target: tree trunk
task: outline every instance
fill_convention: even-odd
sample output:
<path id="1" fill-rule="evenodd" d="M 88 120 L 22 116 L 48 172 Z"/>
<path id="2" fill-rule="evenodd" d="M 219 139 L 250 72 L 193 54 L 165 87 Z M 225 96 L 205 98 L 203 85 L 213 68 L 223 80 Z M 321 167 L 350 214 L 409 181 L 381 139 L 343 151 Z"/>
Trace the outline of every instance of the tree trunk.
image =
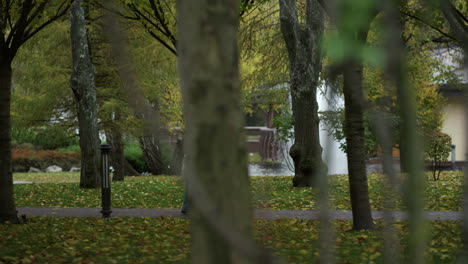
<path id="1" fill-rule="evenodd" d="M 313 0 L 307 0 L 307 11 L 306 25 L 303 30 L 298 22 L 296 1 L 292 0 L 280 0 L 280 12 L 281 28 L 288 52 L 290 65 L 290 87 L 292 103 L 292 108 L 294 120 L 294 143 L 290 150 L 290 155 L 294 161 L 295 171 L 295 175 L 293 181 L 293 186 L 314 186 L 319 175 L 327 174 L 326 167 L 322 160 L 322 150 L 319 139 L 319 130 L 318 107 L 316 96 L 319 83 L 319 75 L 322 65 L 321 39 L 323 32 L 323 28 L 324 20 L 321 8 L 317 1 Z"/>
<path id="2" fill-rule="evenodd" d="M 125 168 L 124 161 L 125 163 L 124 152 L 124 148 L 122 140 L 122 134 L 118 128 L 112 127 L 106 134 L 107 143 L 111 146 L 110 157 L 110 163 L 114 170 L 113 175 L 112 181 L 124 181 L 125 172 Z"/>
<path id="3" fill-rule="evenodd" d="M 10 112 L 11 100 L 11 85 L 12 71 L 10 63 L 0 60 L 0 224 L 7 221 L 12 222 L 18 222 L 17 213 L 14 199 L 12 170 L 11 169 L 11 116 Z M 0 54 L 0 59 L 5 55 L 0 53 Z"/>
<path id="4" fill-rule="evenodd" d="M 252 231 L 252 210 L 250 206 L 250 196 L 246 149 L 240 93 L 240 84 L 238 66 L 237 32 L 238 20 L 238 0 L 218 0 L 214 1 L 196 0 L 177 0 L 179 43 L 179 70 L 184 102 L 184 114 L 186 122 L 186 130 L 184 144 L 186 159 L 184 175 L 188 185 L 189 209 L 192 226 L 192 263 L 214 264 L 225 263 L 250 263 L 247 253 L 253 244 L 251 239 Z"/>
<path id="5" fill-rule="evenodd" d="M 76 102 L 78 115 L 81 157 L 80 188 L 96 188 L 100 187 L 100 171 L 99 146 L 100 142 L 98 132 L 95 79 L 95 70 L 90 59 L 85 23 L 84 12 L 82 6 L 82 0 L 73 0 L 70 11 L 72 56 L 73 62 L 73 72 L 71 78 L 71 87 L 73 91 Z"/>
<path id="6" fill-rule="evenodd" d="M 150 173 L 154 175 L 159 175 L 167 173 L 167 166 L 163 160 L 162 154 L 160 146 L 161 144 L 157 136 L 148 133 L 139 139 L 140 145 L 142 149 L 145 161 L 148 167 Z"/>
<path id="7" fill-rule="evenodd" d="M 177 139 L 175 148 L 172 156 L 170 168 L 170 173 L 174 175 L 181 175 L 182 173 L 182 166 L 184 154 L 183 144 L 183 140 L 181 139 Z"/>
<path id="8" fill-rule="evenodd" d="M 353 217 L 353 230 L 374 229 L 374 224 L 372 219 L 368 191 L 368 186 L 365 163 L 366 159 L 365 152 L 363 115 L 364 110 L 363 105 L 364 102 L 362 80 L 363 82 L 363 64 L 355 61 L 352 61 L 345 65 L 344 74 L 344 86 L 345 112 L 345 134 L 347 147 L 348 173 L 350 187 L 351 201 Z"/>

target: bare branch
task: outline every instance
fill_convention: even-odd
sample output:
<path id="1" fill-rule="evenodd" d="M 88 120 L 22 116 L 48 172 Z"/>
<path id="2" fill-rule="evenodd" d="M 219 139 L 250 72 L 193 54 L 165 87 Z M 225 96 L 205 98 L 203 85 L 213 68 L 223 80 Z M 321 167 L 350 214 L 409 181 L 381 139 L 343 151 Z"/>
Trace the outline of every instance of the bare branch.
<path id="1" fill-rule="evenodd" d="M 441 29 L 431 24 L 427 21 L 410 13 L 404 11 L 400 11 L 403 12 L 401 13 L 408 17 L 420 22 L 431 28 L 431 29 L 448 38 L 456 41 L 456 38 L 448 33 L 449 32 L 445 32 Z"/>

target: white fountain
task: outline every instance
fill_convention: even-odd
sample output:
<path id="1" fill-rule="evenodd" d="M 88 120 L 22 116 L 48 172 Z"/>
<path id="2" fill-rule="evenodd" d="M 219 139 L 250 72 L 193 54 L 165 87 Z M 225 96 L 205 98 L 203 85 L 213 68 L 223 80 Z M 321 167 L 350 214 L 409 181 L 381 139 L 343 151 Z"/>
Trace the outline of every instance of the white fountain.
<path id="1" fill-rule="evenodd" d="M 329 134 L 329 129 L 320 121 L 320 141 L 323 151 L 322 157 L 328 167 L 328 175 L 339 174 L 348 174 L 347 160 L 346 155 L 339 147 L 340 143 L 334 140 Z M 292 159 L 289 155 L 289 150 L 292 145 L 292 140 L 287 141 L 282 144 L 283 151 L 282 149 L 283 164 L 276 166 L 249 165 L 249 175 L 254 176 L 287 176 L 294 175 L 294 171 Z M 327 89 L 323 87 L 317 91 L 317 99 L 319 107 L 319 111 L 335 110 L 344 106 L 344 103 L 342 97 L 331 92 L 331 89 Z"/>

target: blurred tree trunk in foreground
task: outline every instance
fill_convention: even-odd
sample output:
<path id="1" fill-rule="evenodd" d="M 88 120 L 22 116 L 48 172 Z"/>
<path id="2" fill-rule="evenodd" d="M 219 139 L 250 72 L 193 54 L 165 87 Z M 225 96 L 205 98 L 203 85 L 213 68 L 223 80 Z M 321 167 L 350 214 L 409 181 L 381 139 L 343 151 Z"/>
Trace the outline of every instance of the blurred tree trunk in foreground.
<path id="1" fill-rule="evenodd" d="M 189 1 L 181 0 L 177 2 L 179 43 L 178 47 L 180 76 L 184 102 L 184 113 L 186 124 L 184 147 L 187 158 L 184 173 L 188 186 L 189 194 L 190 215 L 192 222 L 192 263 L 214 264 L 225 263 L 250 263 L 242 249 L 248 245 L 235 238 L 249 240 L 252 234 L 250 196 L 243 118 L 241 103 L 238 61 L 237 32 L 239 16 L 238 10 L 239 4 L 238 0 L 221 0 L 211 1 L 195 0 Z"/>

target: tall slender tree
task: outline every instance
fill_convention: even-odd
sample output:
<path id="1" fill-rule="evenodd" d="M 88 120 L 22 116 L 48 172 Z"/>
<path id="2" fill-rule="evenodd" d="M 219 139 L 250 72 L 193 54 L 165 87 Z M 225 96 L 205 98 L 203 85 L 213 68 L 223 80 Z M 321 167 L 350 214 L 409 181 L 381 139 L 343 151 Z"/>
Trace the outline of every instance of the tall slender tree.
<path id="1" fill-rule="evenodd" d="M 70 11 L 72 59 L 73 63 L 73 70 L 70 84 L 76 101 L 78 117 L 81 155 L 80 188 L 98 188 L 100 185 L 100 178 L 99 147 L 100 141 L 98 131 L 95 74 L 95 69 L 90 57 L 84 10 L 82 6 L 83 0 L 73 0 Z"/>
<path id="2" fill-rule="evenodd" d="M 368 183 L 365 163 L 366 159 L 365 152 L 363 115 L 365 110 L 364 103 L 365 101 L 363 89 L 363 48 L 366 44 L 367 38 L 371 23 L 377 15 L 379 11 L 375 6 L 375 1 L 370 0 L 360 5 L 355 5 L 355 2 L 351 0 L 343 0 L 338 2 L 336 6 L 330 7 L 324 0 L 318 0 L 327 11 L 337 28 L 339 37 L 336 41 L 341 41 L 347 44 L 350 48 L 344 51 L 344 57 L 339 58 L 336 66 L 337 72 L 343 74 L 343 87 L 345 106 L 345 113 L 344 132 L 346 141 L 348 168 L 348 174 L 350 189 L 350 194 L 353 218 L 353 230 L 373 229 L 374 225 L 371 213 L 370 203 L 368 191 Z"/>
<path id="3" fill-rule="evenodd" d="M 45 0 L 28 0 L 20 1 L 0 0 L 0 132 L 0 222 L 10 221 L 17 222 L 17 216 L 13 192 L 13 183 L 11 167 L 11 116 L 10 111 L 11 99 L 12 63 L 20 47 L 31 38 L 47 26 L 64 15 L 68 9 L 68 1 L 64 0 L 59 1 Z"/>
<path id="4" fill-rule="evenodd" d="M 318 106 L 316 95 L 319 84 L 319 76 L 322 66 L 322 57 L 321 42 L 324 26 L 324 17 L 322 9 L 319 3 L 315 0 L 306 0 L 306 12 L 305 25 L 302 26 L 299 21 L 296 0 L 279 0 L 280 6 L 280 14 L 281 28 L 289 55 L 290 81 L 290 89 L 294 122 L 294 143 L 290 150 L 290 155 L 294 161 L 295 173 L 293 180 L 293 186 L 312 186 L 319 175 L 327 173 L 326 167 L 322 160 L 322 149 L 320 145 L 319 134 L 319 129 Z"/>
<path id="5" fill-rule="evenodd" d="M 184 144 L 186 159 L 184 172 L 188 185 L 190 204 L 190 215 L 192 222 L 192 263 L 250 263 L 243 250 L 248 250 L 248 244 L 242 242 L 243 238 L 248 242 L 252 231 L 251 222 L 252 212 L 250 205 L 249 182 L 247 170 L 245 138 L 243 130 L 243 119 L 240 95 L 240 85 L 238 63 L 237 32 L 239 17 L 237 0 L 217 0 L 213 1 L 197 0 L 188 1 L 181 0 L 177 2 L 179 40 L 178 45 L 180 80 L 183 94 L 186 129 Z"/>
<path id="6" fill-rule="evenodd" d="M 371 229 L 375 227 L 372 219 L 368 189 L 368 184 L 365 161 L 366 163 L 364 136 L 364 126 L 363 117 L 365 109 L 364 106 L 363 75 L 363 65 L 362 58 L 357 58 L 352 56 L 344 62 L 343 79 L 343 86 L 345 105 L 345 129 L 344 129 L 347 147 L 348 175 L 349 179 L 351 200 L 353 217 L 353 230 Z M 344 32 L 356 43 L 360 43 L 363 47 L 366 43 L 371 23 L 376 14 L 365 16 L 365 20 L 360 27 L 356 28 L 350 32 Z M 347 8 L 352 3 L 348 3 Z M 346 12 L 351 12 L 348 8 Z"/>
<path id="7" fill-rule="evenodd" d="M 349 179 L 351 200 L 353 219 L 353 230 L 372 229 L 374 226 L 372 218 L 368 190 L 368 185 L 365 161 L 366 162 L 364 136 L 364 123 L 363 119 L 364 109 L 364 100 L 362 83 L 363 81 L 363 64 L 358 60 L 350 60 L 346 65 L 343 74 L 344 85 L 343 86 L 345 105 L 345 135 L 347 147 L 348 175 Z M 361 35 L 361 39 L 367 36 L 367 32 Z"/>

